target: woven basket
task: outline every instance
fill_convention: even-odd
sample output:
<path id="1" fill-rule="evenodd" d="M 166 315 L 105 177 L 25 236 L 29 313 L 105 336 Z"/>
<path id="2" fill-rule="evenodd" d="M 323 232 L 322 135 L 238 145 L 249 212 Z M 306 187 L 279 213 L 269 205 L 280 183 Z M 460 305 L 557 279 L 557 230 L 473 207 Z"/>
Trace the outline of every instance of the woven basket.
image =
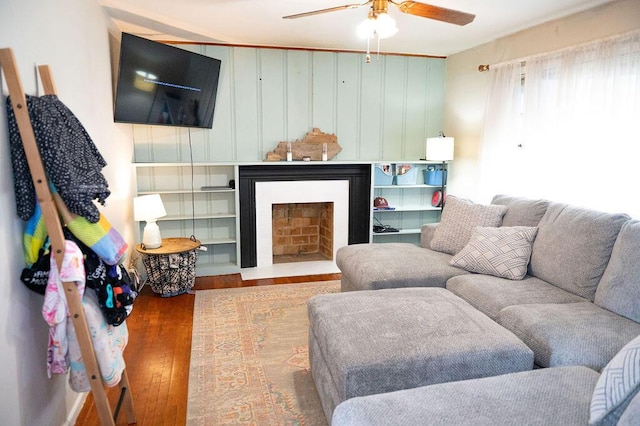
<path id="1" fill-rule="evenodd" d="M 159 294 L 163 297 L 169 297 L 185 293 L 193 288 L 195 282 L 196 270 L 195 268 L 198 255 L 198 250 L 194 249 L 180 253 L 161 255 L 143 255 L 142 258 L 145 269 L 148 275 L 147 279 L 153 291 Z"/>

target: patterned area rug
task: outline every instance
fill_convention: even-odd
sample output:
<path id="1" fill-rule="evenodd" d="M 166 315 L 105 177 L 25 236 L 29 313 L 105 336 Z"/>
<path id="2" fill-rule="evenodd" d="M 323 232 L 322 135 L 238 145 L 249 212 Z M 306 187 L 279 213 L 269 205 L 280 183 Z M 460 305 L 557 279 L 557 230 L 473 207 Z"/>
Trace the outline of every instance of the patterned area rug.
<path id="1" fill-rule="evenodd" d="M 308 323 L 306 303 L 313 294 L 339 292 L 339 281 L 262 286 L 246 288 L 197 291 L 195 300 L 187 414 L 187 425 L 249 424 L 254 425 L 327 425 L 311 375 L 308 357 Z"/>

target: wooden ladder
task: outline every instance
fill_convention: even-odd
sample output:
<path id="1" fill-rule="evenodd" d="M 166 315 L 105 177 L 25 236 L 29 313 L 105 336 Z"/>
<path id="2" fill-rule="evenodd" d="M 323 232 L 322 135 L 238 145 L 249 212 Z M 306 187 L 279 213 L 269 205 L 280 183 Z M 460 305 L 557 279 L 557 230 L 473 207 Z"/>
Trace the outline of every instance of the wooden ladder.
<path id="1" fill-rule="evenodd" d="M 0 64 L 7 82 L 11 101 L 38 200 L 40 204 L 51 244 L 51 252 L 54 256 L 59 270 L 61 269 L 65 248 L 65 240 L 59 212 L 56 203 L 64 202 L 59 198 L 54 201 L 37 144 L 27 108 L 26 97 L 19 76 L 13 51 L 9 48 L 2 48 L 0 52 Z M 81 299 L 74 282 L 64 282 L 63 285 L 70 313 L 76 332 L 83 360 L 100 420 L 102 425 L 114 425 L 122 403 L 126 412 L 128 423 L 136 423 L 135 410 L 125 369 L 119 383 L 120 395 L 113 414 L 108 399 L 94 350 Z M 37 67 L 45 94 L 56 94 L 55 88 L 49 66 L 43 65 Z"/>

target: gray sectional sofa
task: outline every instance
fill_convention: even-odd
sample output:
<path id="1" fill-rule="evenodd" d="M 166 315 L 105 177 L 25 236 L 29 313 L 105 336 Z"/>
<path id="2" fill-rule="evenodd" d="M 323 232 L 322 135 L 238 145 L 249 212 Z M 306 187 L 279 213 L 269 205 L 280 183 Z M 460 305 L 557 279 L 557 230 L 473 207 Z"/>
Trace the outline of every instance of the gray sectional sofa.
<path id="1" fill-rule="evenodd" d="M 471 380 L 452 382 L 350 399 L 337 406 L 332 419 L 332 425 L 369 426 L 415 425 L 450 426 L 454 425 L 493 426 L 537 425 L 542 426 L 584 426 L 590 424 L 628 426 L 637 426 L 640 422 L 640 394 L 634 392 L 630 397 L 626 394 L 601 411 L 593 410 L 600 405 L 593 395 L 598 395 L 605 386 L 596 372 L 586 367 L 574 366 L 536 370 Z"/>
<path id="2" fill-rule="evenodd" d="M 559 424 L 586 424 L 591 400 L 598 374 L 630 342 L 640 334 L 640 222 L 622 214 L 604 213 L 560 203 L 499 195 L 488 205 L 478 205 L 449 195 L 440 223 L 423 226 L 420 247 L 403 243 L 351 245 L 338 250 L 336 261 L 342 273 L 342 293 L 320 296 L 309 301 L 311 369 L 327 418 L 337 424 L 384 424 L 399 415 L 393 424 L 407 424 L 408 410 L 435 418 L 419 423 L 463 423 L 464 417 L 441 413 L 453 410 L 480 423 L 494 423 L 501 415 L 524 419 L 535 409 L 530 394 L 542 394 L 536 401 L 552 413 L 565 405 L 583 413 L 567 423 L 559 416 L 529 418 L 532 425 L 556 417 Z M 472 343 L 478 332 L 490 330 L 484 318 L 495 324 L 496 342 Z M 492 395 L 494 387 L 513 395 L 513 404 L 498 404 Z M 444 397 L 450 393 L 466 396 L 460 399 L 468 408 L 455 407 L 456 400 Z M 457 365 L 442 363 L 448 347 Z M 640 353 L 630 365 L 640 374 Z M 561 367 L 551 369 L 526 371 L 536 367 Z M 568 391 L 573 397 L 559 397 Z M 533 361 L 528 364 L 528 350 Z"/>

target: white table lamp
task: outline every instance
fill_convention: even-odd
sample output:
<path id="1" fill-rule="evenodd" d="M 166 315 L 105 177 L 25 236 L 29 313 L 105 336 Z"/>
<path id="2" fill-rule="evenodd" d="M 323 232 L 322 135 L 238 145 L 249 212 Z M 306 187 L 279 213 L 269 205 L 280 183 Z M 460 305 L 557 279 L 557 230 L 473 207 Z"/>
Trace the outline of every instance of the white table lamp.
<path id="1" fill-rule="evenodd" d="M 151 249 L 160 247 L 162 244 L 162 240 L 159 227 L 156 222 L 158 218 L 166 216 L 167 214 L 159 194 L 151 194 L 133 198 L 134 218 L 135 221 L 146 221 L 143 233 L 142 244 L 147 248 Z"/>
<path id="2" fill-rule="evenodd" d="M 446 198 L 445 191 L 445 184 L 447 177 L 447 162 L 453 160 L 454 156 L 454 137 L 445 137 L 441 131 L 440 136 L 432 138 L 427 138 L 426 145 L 426 152 L 425 159 L 429 161 L 438 161 L 442 162 L 440 195 L 441 195 L 440 207 L 444 208 Z"/>

